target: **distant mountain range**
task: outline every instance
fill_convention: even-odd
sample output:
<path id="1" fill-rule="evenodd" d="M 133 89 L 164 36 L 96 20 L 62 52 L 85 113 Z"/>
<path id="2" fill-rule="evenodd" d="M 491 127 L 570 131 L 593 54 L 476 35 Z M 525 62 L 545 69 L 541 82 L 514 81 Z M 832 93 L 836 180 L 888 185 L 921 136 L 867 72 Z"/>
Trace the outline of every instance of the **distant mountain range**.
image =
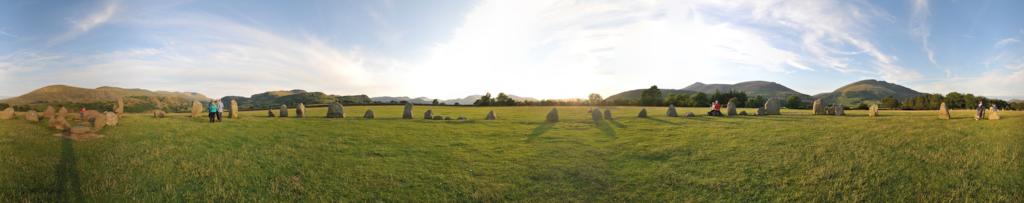
<path id="1" fill-rule="evenodd" d="M 810 96 L 796 91 L 775 82 L 759 81 L 751 81 L 734 84 L 706 84 L 698 82 L 686 87 L 682 89 L 661 89 L 662 95 L 679 94 L 689 95 L 694 93 L 701 92 L 708 94 L 712 94 L 717 91 L 722 93 L 732 91 L 744 92 L 749 96 L 762 96 L 769 98 L 785 99 L 791 96 L 797 96 L 805 101 L 810 101 L 816 99 L 821 99 L 826 103 L 831 103 L 838 102 L 847 105 L 855 105 L 866 102 L 870 103 L 877 102 L 888 95 L 898 99 L 903 99 L 915 97 L 924 94 L 906 87 L 884 81 L 872 80 L 862 80 L 839 88 L 832 92 L 819 94 L 814 96 Z M 639 101 L 642 92 L 647 89 L 637 89 L 620 93 L 607 97 L 605 101 L 630 100 Z"/>
<path id="2" fill-rule="evenodd" d="M 126 105 L 126 112 L 142 111 L 154 108 L 159 105 L 164 107 L 169 110 L 176 110 L 186 108 L 192 101 L 199 100 L 210 100 L 205 95 L 198 93 L 188 92 L 153 91 L 142 89 L 130 89 L 114 87 L 102 87 L 91 89 L 62 85 L 52 85 L 40 88 L 23 95 L 2 100 L 0 102 L 13 105 L 24 105 L 41 109 L 48 105 L 60 105 L 101 109 L 110 109 L 118 98 L 124 98 Z"/>
<path id="3" fill-rule="evenodd" d="M 841 87 L 830 93 L 822 93 L 814 96 L 814 98 L 818 98 L 827 103 L 833 103 L 837 102 L 846 105 L 856 105 L 865 102 L 876 102 L 888 96 L 891 96 L 899 100 L 916 97 L 924 94 L 914 90 L 900 85 L 883 81 L 873 80 L 862 80 Z"/>

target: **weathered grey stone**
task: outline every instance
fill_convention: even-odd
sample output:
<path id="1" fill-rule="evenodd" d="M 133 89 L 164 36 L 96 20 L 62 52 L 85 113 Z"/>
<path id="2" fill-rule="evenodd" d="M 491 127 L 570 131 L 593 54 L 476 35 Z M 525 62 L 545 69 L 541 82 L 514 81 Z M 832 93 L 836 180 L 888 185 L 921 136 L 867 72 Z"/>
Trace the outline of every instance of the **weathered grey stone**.
<path id="1" fill-rule="evenodd" d="M 329 118 L 343 118 L 345 117 L 344 112 L 344 106 L 339 102 L 334 102 L 330 104 L 329 103 L 326 117 Z"/>
<path id="2" fill-rule="evenodd" d="M 727 116 L 733 116 L 737 115 L 736 106 L 734 102 L 731 101 L 727 103 Z"/>
<path id="3" fill-rule="evenodd" d="M 463 116 L 459 116 L 458 118 L 457 116 L 457 120 L 464 121 L 464 120 L 468 120 L 469 119 Z"/>
<path id="4" fill-rule="evenodd" d="M 608 120 L 612 120 L 613 119 L 612 114 L 610 110 L 611 109 L 605 109 L 604 112 L 604 119 Z"/>
<path id="5" fill-rule="evenodd" d="M 0 111 L 0 120 L 7 120 L 14 119 L 15 117 L 15 112 L 13 108 L 14 107 L 9 107 L 2 111 Z"/>
<path id="6" fill-rule="evenodd" d="M 676 108 L 673 104 L 670 104 L 668 107 L 666 114 L 669 117 L 678 117 L 678 114 Z"/>
<path id="7" fill-rule="evenodd" d="M 600 109 L 595 108 L 591 110 L 591 112 L 592 120 L 595 122 L 600 122 L 603 118 L 602 114 Z"/>
<path id="8" fill-rule="evenodd" d="M 844 108 L 842 104 L 837 103 L 834 107 L 835 107 L 833 111 L 834 111 L 834 115 L 839 116 L 843 116 L 845 115 Z"/>
<path id="9" fill-rule="evenodd" d="M 104 112 L 106 119 L 105 121 L 107 126 L 115 126 L 117 125 L 119 121 L 119 117 L 116 113 L 112 112 Z"/>
<path id="10" fill-rule="evenodd" d="M 432 118 L 432 120 L 444 120 L 445 117 L 440 115 L 434 115 Z"/>
<path id="11" fill-rule="evenodd" d="M 1001 118 L 999 114 L 999 110 L 994 106 L 990 106 L 990 107 L 988 110 L 988 119 L 991 120 L 1000 120 Z"/>
<path id="12" fill-rule="evenodd" d="M 284 118 L 289 116 L 288 107 L 284 104 L 282 104 L 279 108 L 278 118 L 279 117 Z"/>
<path id="13" fill-rule="evenodd" d="M 432 111 L 433 110 L 428 109 L 428 110 L 424 112 L 424 119 L 432 119 L 433 116 Z"/>
<path id="14" fill-rule="evenodd" d="M 117 100 L 116 107 L 115 105 L 114 113 L 118 116 L 120 116 L 124 114 L 124 110 L 125 104 L 123 98 L 119 97 Z"/>
<path id="15" fill-rule="evenodd" d="M 685 117 L 695 117 L 695 114 L 692 112 L 687 112 L 685 115 Z"/>
<path id="16" fill-rule="evenodd" d="M 268 109 L 267 112 L 268 117 L 276 117 L 272 109 Z"/>
<path id="17" fill-rule="evenodd" d="M 812 106 L 812 110 L 814 115 L 828 115 L 826 111 L 825 106 L 823 106 L 822 101 L 821 99 L 817 99 L 813 102 Z"/>
<path id="18" fill-rule="evenodd" d="M 444 120 L 452 120 L 451 117 L 447 116 L 444 116 Z"/>
<path id="19" fill-rule="evenodd" d="M 556 108 L 552 108 L 552 110 L 547 114 L 546 119 L 547 122 L 557 122 L 559 121 L 559 117 L 558 112 Z"/>
<path id="20" fill-rule="evenodd" d="M 29 110 L 25 115 L 25 119 L 31 122 L 37 122 L 39 121 L 39 117 L 38 113 L 34 110 Z"/>
<path id="21" fill-rule="evenodd" d="M 756 115 L 759 116 L 768 115 L 768 113 L 766 109 L 764 108 L 766 107 L 759 107 L 757 110 Z"/>
<path id="22" fill-rule="evenodd" d="M 939 118 L 942 119 L 950 119 L 950 114 L 948 109 L 947 108 L 945 102 L 941 103 L 939 110 Z"/>
<path id="23" fill-rule="evenodd" d="M 54 108 L 51 106 L 47 106 L 43 113 L 43 117 L 48 120 L 51 119 L 52 119 L 56 116 L 56 112 Z"/>
<path id="24" fill-rule="evenodd" d="M 490 111 L 489 111 L 485 118 L 485 120 L 496 120 L 496 115 L 494 111 L 492 110 Z"/>
<path id="25" fill-rule="evenodd" d="M 878 116 L 879 110 L 879 106 L 876 104 L 872 104 L 869 108 L 868 112 L 868 116 L 870 117 L 874 117 Z"/>
<path id="26" fill-rule="evenodd" d="M 774 98 L 769 98 L 764 105 L 765 114 L 763 115 L 781 115 L 780 109 L 781 107 L 779 100 L 778 100 Z"/>
<path id="27" fill-rule="evenodd" d="M 638 117 L 642 118 L 646 118 L 648 117 L 647 112 L 645 108 L 642 108 L 640 112 L 638 113 Z"/>
<path id="28" fill-rule="evenodd" d="M 299 103 L 297 107 L 296 108 L 296 117 L 299 118 L 303 118 L 305 113 L 306 109 L 303 103 Z"/>
<path id="29" fill-rule="evenodd" d="M 229 114 L 229 118 L 231 118 L 235 119 L 239 118 L 239 112 L 238 105 L 236 100 L 232 99 L 229 103 L 229 107 L 230 111 Z"/>
<path id="30" fill-rule="evenodd" d="M 739 115 L 746 116 L 749 114 L 745 111 L 740 111 L 738 114 Z"/>
<path id="31" fill-rule="evenodd" d="M 203 105 L 198 101 L 193 101 L 191 108 L 191 117 L 193 118 L 197 118 L 202 111 L 203 113 Z"/>
<path id="32" fill-rule="evenodd" d="M 413 104 L 411 103 L 406 103 L 404 107 L 403 112 L 402 118 L 405 119 L 413 119 L 413 115 L 412 111 L 413 109 Z"/>
<path id="33" fill-rule="evenodd" d="M 375 118 L 374 111 L 373 113 L 372 109 L 368 109 L 364 114 L 363 118 L 368 119 L 373 119 Z"/>
<path id="34" fill-rule="evenodd" d="M 162 110 L 154 110 L 153 113 L 153 117 L 156 118 L 161 118 L 165 117 L 166 112 L 165 112 Z"/>

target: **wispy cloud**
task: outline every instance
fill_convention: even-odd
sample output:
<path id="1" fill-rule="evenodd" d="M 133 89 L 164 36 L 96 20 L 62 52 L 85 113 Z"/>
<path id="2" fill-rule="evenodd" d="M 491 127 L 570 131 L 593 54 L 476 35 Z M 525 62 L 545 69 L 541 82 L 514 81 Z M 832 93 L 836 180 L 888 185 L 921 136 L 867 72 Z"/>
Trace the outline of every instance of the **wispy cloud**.
<path id="1" fill-rule="evenodd" d="M 69 19 L 72 25 L 69 30 L 51 39 L 47 42 L 47 46 L 53 46 L 73 39 L 95 28 L 108 22 L 117 12 L 119 8 L 119 5 L 117 1 L 112 0 L 107 2 L 102 8 L 91 14 L 82 18 L 76 19 Z"/>
<path id="2" fill-rule="evenodd" d="M 937 64 L 934 52 L 929 43 L 929 38 L 931 34 L 929 25 L 928 24 L 928 20 L 930 15 L 929 0 L 912 0 L 912 10 L 910 22 L 912 33 L 917 37 L 918 37 L 922 44 L 922 48 L 925 52 L 929 60 L 932 64 Z"/>
<path id="3" fill-rule="evenodd" d="M 1010 37 L 1012 38 L 1007 38 L 1000 40 L 993 45 L 993 47 L 998 48 L 1000 48 L 1008 46 L 1013 44 L 1020 43 L 1020 40 Z"/>

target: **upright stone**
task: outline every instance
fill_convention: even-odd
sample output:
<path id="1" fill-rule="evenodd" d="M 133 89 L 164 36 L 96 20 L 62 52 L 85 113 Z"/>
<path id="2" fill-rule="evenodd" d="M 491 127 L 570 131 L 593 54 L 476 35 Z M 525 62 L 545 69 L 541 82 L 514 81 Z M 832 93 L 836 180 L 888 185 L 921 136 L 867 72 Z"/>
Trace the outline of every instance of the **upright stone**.
<path id="1" fill-rule="evenodd" d="M 678 114 L 676 108 L 673 104 L 670 104 L 668 107 L 667 113 L 666 111 L 667 116 L 672 117 L 678 117 Z"/>
<path id="2" fill-rule="evenodd" d="M 203 110 L 203 105 L 198 101 L 193 101 L 191 108 L 191 116 L 192 118 L 196 118 L 200 116 L 199 115 Z"/>
<path id="3" fill-rule="evenodd" d="M 37 122 L 39 121 L 39 117 L 38 113 L 34 110 L 29 110 L 25 115 L 25 119 L 31 122 Z"/>
<path id="4" fill-rule="evenodd" d="M 769 98 L 764 105 L 765 114 L 763 115 L 781 115 L 780 109 L 781 107 L 780 103 L 777 99 L 773 98 Z"/>
<path id="5" fill-rule="evenodd" d="M 54 128 L 62 131 L 70 128 L 70 125 L 65 118 L 66 117 L 61 116 L 57 116 L 53 119 L 50 119 L 48 122 L 49 125 Z"/>
<path id="6" fill-rule="evenodd" d="M 229 117 L 235 119 L 239 118 L 239 115 L 238 104 L 236 100 L 232 99 L 229 104 L 229 110 L 230 108 Z"/>
<path id="7" fill-rule="evenodd" d="M 288 107 L 284 104 L 282 104 L 279 108 L 279 112 L 278 116 L 283 118 L 284 117 L 288 117 Z"/>
<path id="8" fill-rule="evenodd" d="M 43 113 L 43 117 L 48 120 L 50 119 L 54 119 L 54 118 L 56 115 L 55 109 L 51 106 L 47 106 Z"/>
<path id="9" fill-rule="evenodd" d="M 304 104 L 300 102 L 296 109 L 296 117 L 299 118 L 303 118 L 304 115 L 306 110 Z"/>
<path id="10" fill-rule="evenodd" d="M 733 116 L 737 115 L 737 112 L 735 103 L 731 101 L 730 100 L 727 104 L 727 116 Z"/>
<path id="11" fill-rule="evenodd" d="M 947 108 L 945 102 L 941 103 L 939 110 L 939 118 L 942 119 L 946 119 L 946 120 L 950 119 L 950 114 L 948 109 Z"/>
<path id="12" fill-rule="evenodd" d="M 363 118 L 368 119 L 373 119 L 375 118 L 374 111 L 373 113 L 372 109 L 368 109 L 364 114 Z"/>
<path id="13" fill-rule="evenodd" d="M 7 120 L 14 119 L 15 113 L 13 107 L 9 107 L 2 111 L 0 111 L 0 120 Z"/>
<path id="14" fill-rule="evenodd" d="M 413 112 L 412 114 L 413 107 L 412 103 L 406 103 L 404 107 L 402 119 L 413 119 Z"/>
<path id="15" fill-rule="evenodd" d="M 988 114 L 988 119 L 991 120 L 1000 120 L 1001 118 L 999 114 L 998 109 L 994 106 L 990 106 Z"/>
<path id="16" fill-rule="evenodd" d="M 826 115 L 825 107 L 823 106 L 822 101 L 821 99 L 817 99 L 813 102 L 812 106 L 812 110 L 814 115 Z"/>
<path id="17" fill-rule="evenodd" d="M 645 108 L 642 108 L 640 112 L 638 113 L 638 117 L 641 118 L 646 118 L 648 117 L 647 112 Z"/>
<path id="18" fill-rule="evenodd" d="M 595 122 L 599 122 L 601 121 L 603 117 L 600 109 L 596 108 L 593 108 L 591 112 L 592 120 Z"/>
<path id="19" fill-rule="evenodd" d="M 428 110 L 424 112 L 424 119 L 428 120 L 433 118 L 431 117 L 433 117 L 432 110 L 428 109 Z"/>
<path id="20" fill-rule="evenodd" d="M 345 116 L 344 117 L 343 105 L 339 102 L 334 102 L 330 104 L 329 104 L 326 118 L 344 118 Z"/>
<path id="21" fill-rule="evenodd" d="M 546 119 L 547 122 L 557 122 L 559 121 L 559 117 L 558 112 L 556 108 L 552 108 L 552 110 L 547 114 Z"/>
<path id="22" fill-rule="evenodd" d="M 267 112 L 268 117 L 276 117 L 272 109 L 268 109 Z"/>
<path id="23" fill-rule="evenodd" d="M 485 118 L 485 120 L 496 120 L 496 115 L 492 109 L 491 111 L 489 111 Z"/>
<path id="24" fill-rule="evenodd" d="M 107 126 L 115 126 L 117 125 L 119 121 L 119 117 L 116 113 L 110 112 L 106 112 L 104 113 L 106 118 L 105 122 Z"/>
<path id="25" fill-rule="evenodd" d="M 612 114 L 610 110 L 611 109 L 605 109 L 604 112 L 604 119 L 608 120 L 612 120 L 613 118 L 612 119 Z"/>
<path id="26" fill-rule="evenodd" d="M 57 115 L 59 117 L 67 118 L 68 110 L 64 107 L 62 107 L 58 110 Z"/>
<path id="27" fill-rule="evenodd" d="M 842 104 L 836 103 L 835 107 L 834 112 L 836 116 L 841 116 L 845 115 L 844 108 Z"/>
<path id="28" fill-rule="evenodd" d="M 879 108 L 880 107 L 876 104 L 872 104 L 869 108 L 868 112 L 868 116 L 870 117 L 874 117 L 878 116 Z"/>
<path id="29" fill-rule="evenodd" d="M 119 97 L 117 100 L 117 104 L 114 110 L 114 113 L 118 116 L 120 116 L 124 114 L 124 106 L 125 106 L 124 102 L 123 97 Z"/>
<path id="30" fill-rule="evenodd" d="M 768 115 L 768 111 L 764 108 L 766 107 L 759 107 L 757 110 L 756 115 L 759 116 Z"/>
<path id="31" fill-rule="evenodd" d="M 156 118 L 161 118 L 165 117 L 166 112 L 165 112 L 162 110 L 154 110 L 153 113 L 153 117 Z"/>

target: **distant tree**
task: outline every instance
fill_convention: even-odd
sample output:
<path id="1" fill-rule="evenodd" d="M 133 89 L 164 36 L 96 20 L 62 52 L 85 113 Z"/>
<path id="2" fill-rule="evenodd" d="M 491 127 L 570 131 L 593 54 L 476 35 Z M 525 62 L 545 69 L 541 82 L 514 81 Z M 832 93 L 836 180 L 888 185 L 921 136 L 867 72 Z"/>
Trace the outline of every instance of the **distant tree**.
<path id="1" fill-rule="evenodd" d="M 659 106 L 663 100 L 663 96 L 662 96 L 661 92 L 656 85 L 649 87 L 649 89 L 645 90 L 641 93 L 641 105 L 648 106 Z"/>
<path id="2" fill-rule="evenodd" d="M 461 104 L 458 102 L 454 102 L 453 106 L 454 104 L 454 106 L 458 106 Z"/>
<path id="3" fill-rule="evenodd" d="M 963 95 L 963 99 L 965 107 L 966 108 L 974 108 L 977 104 L 977 98 L 972 94 L 968 94 L 970 93 Z"/>
<path id="4" fill-rule="evenodd" d="M 689 106 L 700 107 L 706 107 L 710 105 L 710 101 L 708 99 L 706 94 L 702 92 L 698 92 L 690 96 L 690 100 L 688 101 L 692 104 Z"/>
<path id="5" fill-rule="evenodd" d="M 892 96 L 890 95 L 891 96 L 887 96 L 881 100 L 881 108 L 883 108 L 896 109 L 900 107 L 900 105 L 899 101 Z"/>
<path id="6" fill-rule="evenodd" d="M 437 99 L 433 99 L 432 104 L 435 105 L 439 105 L 439 100 Z"/>
<path id="7" fill-rule="evenodd" d="M 954 108 L 967 108 L 966 104 L 964 102 L 963 95 L 957 92 L 951 92 L 946 95 L 944 102 L 946 103 L 947 107 Z"/>
<path id="8" fill-rule="evenodd" d="M 664 104 L 671 104 L 673 105 L 683 107 L 681 106 L 686 106 L 690 103 L 689 101 L 689 97 L 686 96 L 688 95 L 676 94 L 670 94 L 666 99 Z"/>
<path id="9" fill-rule="evenodd" d="M 762 106 L 765 102 L 766 104 L 767 99 L 763 96 L 762 96 L 759 95 L 752 98 L 749 98 L 747 102 L 746 103 L 748 108 L 756 108 Z"/>
<path id="10" fill-rule="evenodd" d="M 474 102 L 473 105 L 480 106 L 490 106 L 493 102 L 491 94 L 489 92 Z"/>
<path id="11" fill-rule="evenodd" d="M 785 107 L 791 109 L 798 109 L 802 107 L 803 105 L 803 103 L 801 99 L 797 96 L 793 95 L 794 96 L 789 96 L 786 102 Z"/>
<path id="12" fill-rule="evenodd" d="M 502 92 L 503 93 L 499 93 L 498 97 L 493 101 L 493 105 L 508 106 L 512 106 L 516 105 L 516 101 L 509 96 L 505 94 Z"/>
<path id="13" fill-rule="evenodd" d="M 724 103 L 726 98 L 723 98 L 723 96 L 720 92 L 716 90 L 713 94 L 710 95 L 710 99 L 709 102 L 719 101 L 720 103 Z"/>
<path id="14" fill-rule="evenodd" d="M 596 93 L 591 93 L 588 97 L 589 101 L 591 105 L 601 105 L 603 100 L 601 96 L 602 95 L 600 95 Z"/>

